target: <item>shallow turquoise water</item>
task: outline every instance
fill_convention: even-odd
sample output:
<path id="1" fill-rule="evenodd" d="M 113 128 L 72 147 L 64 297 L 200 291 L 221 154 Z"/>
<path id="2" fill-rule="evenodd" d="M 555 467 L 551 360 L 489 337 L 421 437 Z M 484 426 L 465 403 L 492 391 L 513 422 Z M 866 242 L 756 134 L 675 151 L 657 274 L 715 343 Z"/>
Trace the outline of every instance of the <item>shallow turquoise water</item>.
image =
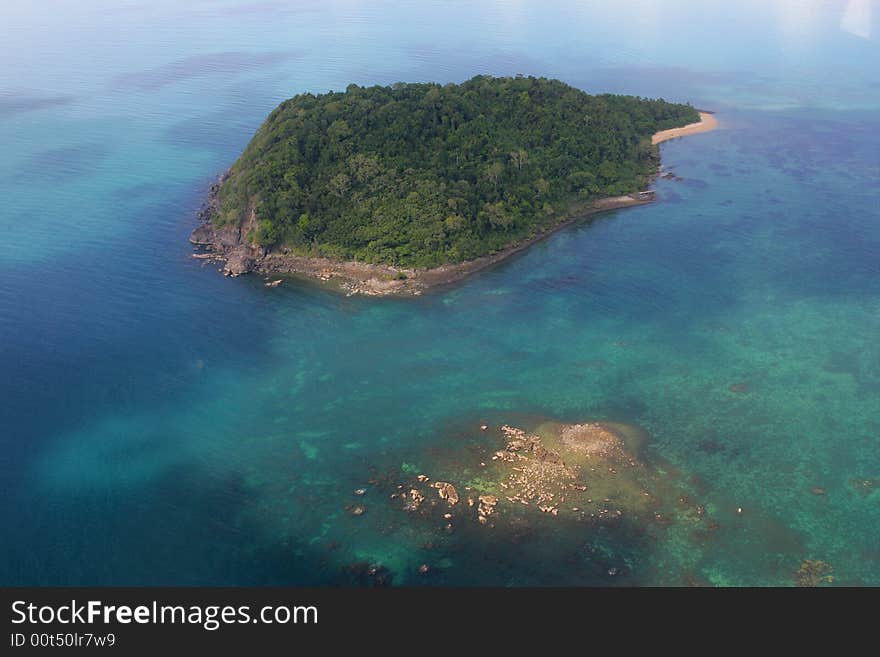
<path id="1" fill-rule="evenodd" d="M 801 560 L 830 562 L 838 584 L 880 584 L 880 56 L 877 6 L 869 2 L 779 2 L 710 7 L 688 2 L 571 3 L 558 2 L 236 3 L 82 3 L 0 8 L 0 195 L 0 368 L 1 516 L 9 530 L 0 545 L 0 584 L 351 584 L 342 567 L 360 561 L 384 564 L 398 583 L 473 584 L 789 584 Z M 303 283 L 267 290 L 257 278 L 226 279 L 191 258 L 186 238 L 209 181 L 235 159 L 269 109 L 293 93 L 401 80 L 460 81 L 478 73 L 548 75 L 588 90 L 659 96 L 717 110 L 722 129 L 662 145 L 663 161 L 682 181 L 657 181 L 658 204 L 616 212 L 560 232 L 510 261 L 452 288 L 410 301 L 344 298 Z M 369 513 L 353 518 L 343 509 L 376 470 L 431 469 L 437 454 L 474 426 L 538 416 L 570 421 L 596 418 L 636 423 L 651 434 L 647 458 L 678 472 L 720 527 L 699 542 L 673 526 L 655 538 L 598 535 L 545 522 L 517 547 L 467 531 L 447 536 L 391 510 L 373 489 L 364 499 Z M 597 550 L 622 573 L 613 579 L 596 575 Z M 427 581 L 415 572 L 427 560 L 436 568 Z"/>

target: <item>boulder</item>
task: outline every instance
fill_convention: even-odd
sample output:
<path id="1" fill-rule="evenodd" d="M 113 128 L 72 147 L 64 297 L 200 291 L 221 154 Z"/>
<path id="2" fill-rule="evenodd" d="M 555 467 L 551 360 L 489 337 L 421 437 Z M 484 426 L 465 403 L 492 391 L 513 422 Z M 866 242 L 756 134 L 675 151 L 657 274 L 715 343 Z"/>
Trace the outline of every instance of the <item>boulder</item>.
<path id="1" fill-rule="evenodd" d="M 239 247 L 230 254 L 224 267 L 224 273 L 233 276 L 237 276 L 248 273 L 253 269 L 254 263 L 254 259 L 246 247 Z"/>
<path id="2" fill-rule="evenodd" d="M 215 242 L 216 232 L 214 228 L 208 223 L 205 223 L 198 226 L 190 235 L 189 240 L 192 244 L 199 245 L 211 245 Z"/>
<path id="3" fill-rule="evenodd" d="M 405 501 L 403 507 L 405 511 L 413 512 L 418 510 L 424 500 L 424 497 L 419 490 L 412 488 L 409 492 L 402 495 Z"/>
<path id="4" fill-rule="evenodd" d="M 480 517 L 485 517 L 495 513 L 495 507 L 498 502 L 498 498 L 491 495 L 480 495 L 478 499 L 479 499 L 478 513 Z"/>
<path id="5" fill-rule="evenodd" d="M 439 481 L 433 483 L 432 486 L 438 490 L 438 494 L 440 498 L 447 501 L 450 506 L 455 505 L 459 500 L 459 496 L 456 489 L 451 483 Z"/>
<path id="6" fill-rule="evenodd" d="M 235 248 L 241 244 L 241 232 L 239 228 L 228 227 L 217 229 L 210 222 L 205 222 L 196 227 L 190 235 L 189 240 L 193 245 L 211 246 L 218 250 L 227 250 Z"/>

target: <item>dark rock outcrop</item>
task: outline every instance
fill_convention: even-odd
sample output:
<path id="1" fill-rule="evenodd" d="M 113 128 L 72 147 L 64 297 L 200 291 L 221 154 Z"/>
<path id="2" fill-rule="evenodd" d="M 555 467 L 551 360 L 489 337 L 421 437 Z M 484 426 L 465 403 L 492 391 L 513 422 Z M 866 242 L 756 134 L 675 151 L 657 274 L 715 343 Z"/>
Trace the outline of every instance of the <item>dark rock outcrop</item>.
<path id="1" fill-rule="evenodd" d="M 192 244 L 202 246 L 209 246 L 214 244 L 216 240 L 216 232 L 210 223 L 205 223 L 198 226 L 193 230 L 189 238 L 189 240 Z"/>
<path id="2" fill-rule="evenodd" d="M 194 245 L 208 250 L 217 260 L 225 261 L 223 271 L 225 275 L 238 276 L 255 270 L 259 260 L 265 253 L 249 244 L 244 239 L 242 226 L 231 226 L 217 227 L 212 223 L 218 211 L 219 203 L 217 195 L 220 186 L 225 178 L 225 173 L 216 184 L 212 185 L 209 197 L 197 215 L 202 222 L 190 234 L 189 241 Z"/>
<path id="3" fill-rule="evenodd" d="M 224 273 L 231 276 L 237 276 L 248 273 L 253 270 L 255 263 L 255 259 L 251 253 L 250 248 L 244 245 L 240 245 L 232 250 L 227 259 L 224 269 Z"/>

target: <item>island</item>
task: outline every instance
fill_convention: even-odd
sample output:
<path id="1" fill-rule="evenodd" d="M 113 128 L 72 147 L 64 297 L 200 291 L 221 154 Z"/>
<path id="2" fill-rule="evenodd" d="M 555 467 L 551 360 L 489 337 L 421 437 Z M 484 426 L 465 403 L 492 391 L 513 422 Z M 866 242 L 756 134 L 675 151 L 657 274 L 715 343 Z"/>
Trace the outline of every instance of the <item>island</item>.
<path id="1" fill-rule="evenodd" d="M 477 76 L 461 84 L 410 83 L 367 87 L 349 85 L 344 92 L 296 95 L 273 110 L 235 163 L 214 185 L 190 240 L 202 251 L 194 257 L 222 261 L 225 274 L 299 275 L 329 281 L 350 294 L 419 294 L 428 288 L 453 282 L 503 259 L 573 221 L 598 212 L 651 202 L 654 193 L 645 189 L 659 169 L 659 141 L 712 128 L 715 119 L 689 105 L 639 97 L 607 94 L 591 95 L 562 82 L 546 78 Z"/>

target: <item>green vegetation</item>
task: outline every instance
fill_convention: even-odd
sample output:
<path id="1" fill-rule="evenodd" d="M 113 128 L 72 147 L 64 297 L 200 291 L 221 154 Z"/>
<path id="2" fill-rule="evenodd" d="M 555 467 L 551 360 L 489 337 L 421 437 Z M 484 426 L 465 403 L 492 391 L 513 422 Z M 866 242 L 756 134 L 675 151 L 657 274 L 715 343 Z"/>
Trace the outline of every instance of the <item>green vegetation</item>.
<path id="1" fill-rule="evenodd" d="M 262 246 L 289 248 L 300 254 L 422 268 L 471 259 L 500 249 L 568 218 L 593 199 L 635 191 L 657 167 L 657 149 L 649 143 L 653 132 L 698 121 L 698 113 L 690 106 L 628 96 L 590 95 L 558 81 L 531 77 L 501 78 L 478 76 L 460 85 L 402 84 L 364 88 L 351 84 L 344 93 L 302 94 L 280 104 L 262 125 L 219 189 L 219 211 L 213 219 L 217 225 L 239 225 L 253 216 L 249 238 Z"/>

